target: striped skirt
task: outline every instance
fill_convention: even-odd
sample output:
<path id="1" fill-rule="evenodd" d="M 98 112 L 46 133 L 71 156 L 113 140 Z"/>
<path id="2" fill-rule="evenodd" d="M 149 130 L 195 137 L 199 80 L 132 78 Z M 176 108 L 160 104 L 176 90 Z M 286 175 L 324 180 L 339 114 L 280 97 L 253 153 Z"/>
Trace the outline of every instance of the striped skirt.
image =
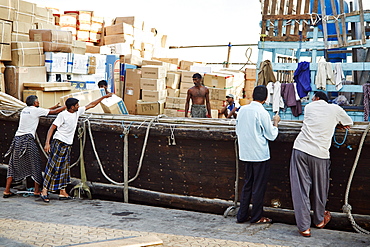
<path id="1" fill-rule="evenodd" d="M 64 189 L 70 182 L 70 155 L 72 146 L 60 141 L 54 138 L 51 142 L 50 151 L 47 163 L 45 170 L 45 173 L 43 187 L 51 191 L 55 191 L 60 189 Z"/>
<path id="2" fill-rule="evenodd" d="M 38 148 L 36 144 L 35 140 L 32 134 L 27 134 L 23 135 L 14 137 L 10 147 L 5 156 L 6 158 L 10 153 L 10 158 L 9 163 L 7 177 L 12 177 L 15 182 L 20 181 L 30 176 L 36 183 L 41 184 L 43 180 L 42 176 L 41 167 L 41 159 Z"/>

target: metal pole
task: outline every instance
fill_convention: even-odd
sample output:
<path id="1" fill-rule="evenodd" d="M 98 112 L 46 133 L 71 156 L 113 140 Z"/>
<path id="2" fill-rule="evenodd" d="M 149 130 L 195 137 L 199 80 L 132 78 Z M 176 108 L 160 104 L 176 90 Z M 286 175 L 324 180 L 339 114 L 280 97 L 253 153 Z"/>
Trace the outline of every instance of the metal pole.
<path id="1" fill-rule="evenodd" d="M 124 136 L 124 202 L 127 203 L 128 203 L 128 168 L 128 132 L 127 130 Z"/>

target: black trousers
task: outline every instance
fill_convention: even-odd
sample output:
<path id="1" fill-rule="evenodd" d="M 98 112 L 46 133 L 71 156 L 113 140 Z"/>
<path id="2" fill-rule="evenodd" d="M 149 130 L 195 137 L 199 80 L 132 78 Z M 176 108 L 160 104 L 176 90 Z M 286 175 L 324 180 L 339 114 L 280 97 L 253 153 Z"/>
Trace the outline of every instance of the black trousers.
<path id="1" fill-rule="evenodd" d="M 249 215 L 249 206 L 252 200 L 252 208 L 250 216 L 251 216 L 250 222 L 253 223 L 257 222 L 262 217 L 263 211 L 263 204 L 270 168 L 268 161 L 258 162 L 251 162 L 241 161 L 245 166 L 245 182 L 242 191 L 241 197 L 240 206 L 237 216 L 237 222 L 247 222 Z"/>

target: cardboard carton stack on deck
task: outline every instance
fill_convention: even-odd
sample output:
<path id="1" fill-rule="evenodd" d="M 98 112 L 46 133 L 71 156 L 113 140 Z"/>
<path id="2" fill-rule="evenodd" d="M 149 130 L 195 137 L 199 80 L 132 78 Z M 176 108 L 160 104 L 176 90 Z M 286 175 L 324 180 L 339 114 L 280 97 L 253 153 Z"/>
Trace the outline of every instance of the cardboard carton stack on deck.
<path id="1" fill-rule="evenodd" d="M 167 94 L 165 82 L 167 71 L 166 67 L 162 65 L 143 65 L 141 68 L 141 77 L 140 81 L 141 95 L 142 93 L 141 100 L 137 100 L 137 114 L 142 115 L 158 115 L 163 114 L 164 109 L 164 105 Z"/>

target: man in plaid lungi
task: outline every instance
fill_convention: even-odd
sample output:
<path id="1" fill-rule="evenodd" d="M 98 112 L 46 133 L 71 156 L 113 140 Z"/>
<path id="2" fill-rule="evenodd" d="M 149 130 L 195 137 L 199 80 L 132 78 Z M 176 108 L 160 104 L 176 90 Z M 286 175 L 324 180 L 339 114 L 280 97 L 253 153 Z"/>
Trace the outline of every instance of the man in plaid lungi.
<path id="1" fill-rule="evenodd" d="M 18 128 L 14 138 L 9 149 L 5 155 L 6 158 L 10 153 L 10 157 L 7 175 L 6 187 L 3 193 L 3 198 L 8 198 L 14 195 L 10 190 L 13 179 L 15 181 L 20 181 L 30 176 L 34 181 L 34 195 L 36 196 L 40 195 L 40 184 L 42 184 L 41 159 L 38 148 L 35 141 L 35 133 L 41 116 L 53 115 L 58 113 L 65 109 L 65 107 L 58 107 L 57 105 L 49 109 L 46 109 L 39 107 L 38 97 L 34 95 L 29 95 L 26 99 L 27 106 L 20 112 L 20 120 Z"/>
<path id="2" fill-rule="evenodd" d="M 98 104 L 104 99 L 112 96 L 112 93 L 105 95 L 83 107 L 79 107 L 79 100 L 74 98 L 68 98 L 65 103 L 67 110 L 60 113 L 54 121 L 48 132 L 44 149 L 49 155 L 47 164 L 45 170 L 45 174 L 42 193 L 41 191 L 41 197 L 44 202 L 49 202 L 48 191 L 55 191 L 60 190 L 59 196 L 59 200 L 66 200 L 71 199 L 65 189 L 70 182 L 70 154 L 74 135 L 78 121 L 79 116 L 85 113 L 85 111 L 96 106 Z M 50 140 L 53 135 L 53 139 L 50 146 Z M 56 129 L 55 135 L 53 134 Z"/>

